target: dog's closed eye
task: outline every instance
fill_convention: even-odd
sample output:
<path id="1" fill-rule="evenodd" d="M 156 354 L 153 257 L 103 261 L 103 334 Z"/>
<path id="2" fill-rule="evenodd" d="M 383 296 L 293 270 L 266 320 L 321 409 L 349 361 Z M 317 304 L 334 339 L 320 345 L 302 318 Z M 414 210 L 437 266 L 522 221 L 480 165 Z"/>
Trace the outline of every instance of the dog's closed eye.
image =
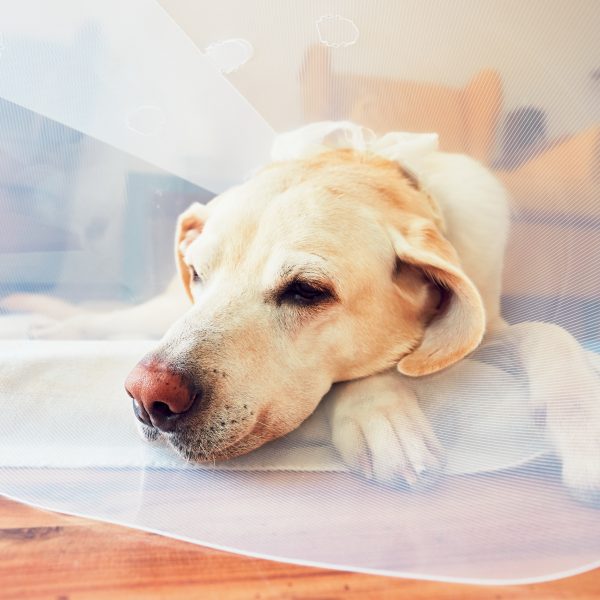
<path id="1" fill-rule="evenodd" d="M 286 285 L 279 294 L 278 299 L 278 304 L 289 303 L 299 306 L 307 306 L 319 304 L 332 299 L 334 297 L 332 291 L 328 288 L 320 284 L 299 279 L 295 279 Z"/>

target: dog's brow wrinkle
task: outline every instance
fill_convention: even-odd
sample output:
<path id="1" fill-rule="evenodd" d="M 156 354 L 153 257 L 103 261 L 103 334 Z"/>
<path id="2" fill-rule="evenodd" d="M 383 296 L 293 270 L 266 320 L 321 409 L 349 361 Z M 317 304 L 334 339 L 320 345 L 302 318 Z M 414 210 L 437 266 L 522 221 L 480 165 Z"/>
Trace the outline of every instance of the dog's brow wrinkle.
<path id="1" fill-rule="evenodd" d="M 294 265 L 284 265 L 280 270 L 279 274 L 280 278 L 285 278 L 291 274 L 294 271 L 295 267 Z"/>
<path id="2" fill-rule="evenodd" d="M 305 276 L 309 278 L 316 278 L 330 280 L 336 280 L 332 273 L 322 265 L 314 262 L 307 262 L 303 263 L 287 264 L 282 266 L 279 272 L 279 279 L 289 279 L 292 275 L 299 276 Z"/>

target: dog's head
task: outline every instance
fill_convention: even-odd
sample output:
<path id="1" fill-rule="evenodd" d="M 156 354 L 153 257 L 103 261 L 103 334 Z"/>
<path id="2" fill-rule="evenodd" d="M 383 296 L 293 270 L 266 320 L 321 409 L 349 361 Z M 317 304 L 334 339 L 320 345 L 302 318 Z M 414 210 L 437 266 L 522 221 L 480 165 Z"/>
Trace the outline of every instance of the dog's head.
<path id="1" fill-rule="evenodd" d="M 462 272 L 454 249 L 441 233 L 441 222 L 433 201 L 395 163 L 343 149 L 310 159 L 278 163 L 268 167 L 250 181 L 215 198 L 208 206 L 193 205 L 179 218 L 176 251 L 180 275 L 192 303 L 188 312 L 170 328 L 154 352 L 143 359 L 136 376 L 142 385 L 159 387 L 142 417 L 155 425 L 181 454 L 194 460 L 227 458 L 244 453 L 296 428 L 314 409 L 333 383 L 367 376 L 395 365 L 404 375 L 417 376 L 435 372 L 459 360 L 477 346 L 483 334 L 485 321 L 481 299 L 472 282 Z M 147 427 L 149 438 L 159 434 L 156 428 Z"/>

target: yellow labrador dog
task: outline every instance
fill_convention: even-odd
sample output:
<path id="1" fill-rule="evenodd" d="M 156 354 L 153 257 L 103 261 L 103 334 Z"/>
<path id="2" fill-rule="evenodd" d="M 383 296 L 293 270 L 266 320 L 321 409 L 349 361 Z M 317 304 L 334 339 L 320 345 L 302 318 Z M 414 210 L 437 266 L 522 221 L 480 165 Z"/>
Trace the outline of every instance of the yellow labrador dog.
<path id="1" fill-rule="evenodd" d="M 433 155 L 430 162 L 444 191 L 428 181 L 428 194 L 394 162 L 349 150 L 338 150 L 307 159 L 274 163 L 246 183 L 223 194 L 205 206 L 194 205 L 180 217 L 177 236 L 177 258 L 184 287 L 193 305 L 168 331 L 157 348 L 131 373 L 126 384 L 151 437 L 167 429 L 170 443 L 184 455 L 195 460 L 228 458 L 247 452 L 300 426 L 336 382 L 348 382 L 337 387 L 330 398 L 334 441 L 344 457 L 352 465 L 381 480 L 403 477 L 412 482 L 421 471 L 438 468 L 442 452 L 404 379 L 435 372 L 458 361 L 479 345 L 488 323 L 500 323 L 499 306 L 501 267 L 509 213 L 503 190 L 487 171 L 463 156 Z M 467 191 L 464 184 L 449 193 L 448 178 L 469 169 L 478 173 L 477 185 Z M 452 220 L 464 224 L 455 236 L 448 226 Z M 442 211 L 441 202 L 453 208 Z"/>
<path id="2" fill-rule="evenodd" d="M 485 334 L 507 327 L 500 315 L 501 274 L 509 224 L 509 208 L 506 193 L 489 171 L 467 156 L 430 152 L 421 159 L 418 176 L 395 161 L 372 153 L 343 148 L 270 164 L 248 181 L 218 196 L 207 205 L 194 204 L 179 219 L 175 250 L 181 283 L 174 282 L 165 294 L 144 305 L 124 311 L 92 316 L 83 313 L 37 333 L 42 337 L 114 337 L 134 331 L 164 336 L 153 352 L 143 358 L 127 378 L 126 387 L 146 438 L 164 437 L 182 456 L 195 461 L 225 459 L 246 453 L 297 428 L 326 396 L 334 445 L 350 467 L 377 481 L 417 483 L 443 466 L 443 450 L 417 403 L 419 378 L 449 367 L 477 348 Z M 577 342 L 563 330 L 550 324 L 528 324 L 514 333 L 521 343 L 533 402 L 547 409 L 547 424 L 563 460 L 565 482 L 583 494 L 595 496 L 600 488 L 600 402 L 590 394 L 599 387 L 579 359 Z M 575 401 L 564 402 L 567 391 Z"/>

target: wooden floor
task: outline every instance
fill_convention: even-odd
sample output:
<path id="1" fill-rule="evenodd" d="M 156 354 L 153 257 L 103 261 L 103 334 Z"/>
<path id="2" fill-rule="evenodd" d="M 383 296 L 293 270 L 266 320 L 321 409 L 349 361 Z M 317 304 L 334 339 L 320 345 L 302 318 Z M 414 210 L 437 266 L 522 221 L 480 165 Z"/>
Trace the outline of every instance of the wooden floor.
<path id="1" fill-rule="evenodd" d="M 453 599 L 502 600 L 527 598 L 536 599 L 600 599 L 600 570 L 575 577 L 545 584 L 509 587 L 485 587 L 437 583 L 354 574 L 291 565 L 242 557 L 131 529 L 39 510 L 0 497 L 0 598 L 29 600 L 134 599 L 180 598 L 185 600 L 276 599 L 333 600 L 338 598 L 373 599 L 409 598 L 415 600 L 428 598 L 439 600 Z"/>

